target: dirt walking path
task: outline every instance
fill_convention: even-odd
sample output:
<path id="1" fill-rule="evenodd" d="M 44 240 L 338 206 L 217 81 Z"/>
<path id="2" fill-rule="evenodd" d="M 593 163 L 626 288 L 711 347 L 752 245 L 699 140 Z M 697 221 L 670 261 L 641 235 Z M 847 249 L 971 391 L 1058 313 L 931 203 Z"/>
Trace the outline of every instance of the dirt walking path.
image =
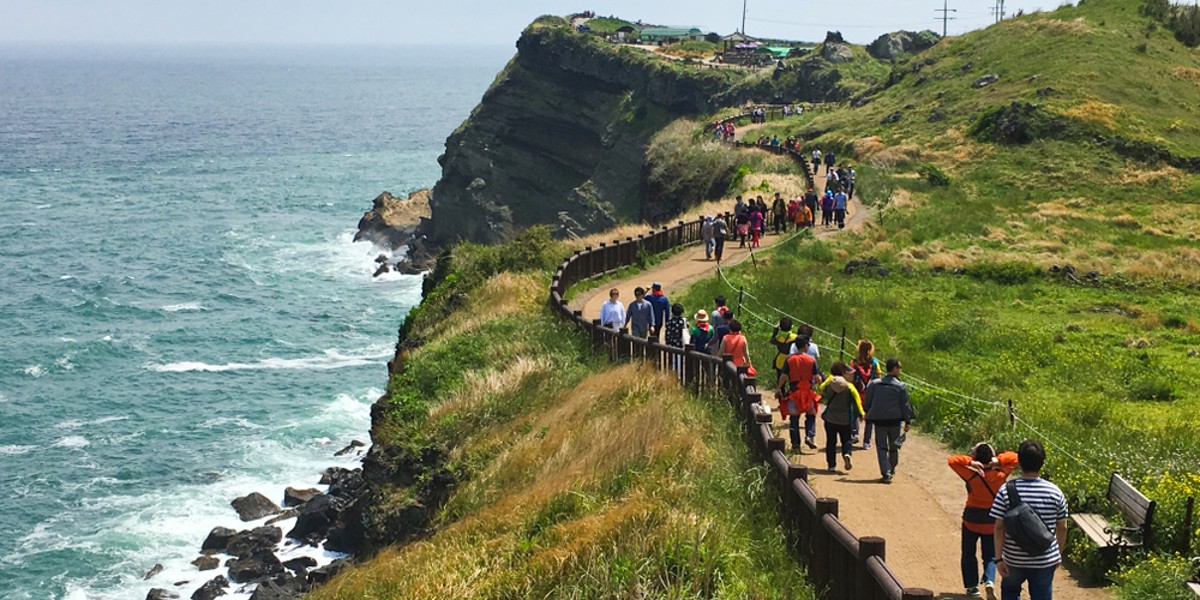
<path id="1" fill-rule="evenodd" d="M 791 460 L 810 466 L 810 481 L 819 494 L 839 499 L 840 518 L 859 536 L 876 535 L 887 539 L 887 563 L 906 585 L 932 588 L 939 598 L 965 598 L 960 573 L 961 513 L 965 495 L 963 482 L 945 465 L 951 451 L 940 443 L 914 430 L 902 450 L 896 476 L 891 485 L 882 484 L 874 452 L 855 449 L 852 471 L 831 473 L 825 470 L 824 455 L 806 448 Z M 571 302 L 572 308 L 583 311 L 586 317 L 597 318 L 609 288 L 618 288 L 623 304 L 633 300 L 633 288 L 661 282 L 668 297 L 678 295 L 683 286 L 714 273 L 716 263 L 705 259 L 703 247 L 692 247 L 633 277 L 583 292 Z M 1060 600 L 1108 600 L 1112 595 L 1104 588 L 1087 588 L 1061 569 L 1055 579 L 1055 596 Z M 846 229 L 860 229 L 870 215 L 856 199 L 850 202 Z M 749 259 L 749 251 L 727 243 L 723 265 L 728 267 Z M 769 235 L 761 241 L 763 250 L 789 237 L 791 233 L 780 236 Z M 837 234 L 839 230 L 816 228 L 816 237 L 822 238 Z M 783 438 L 788 437 L 782 422 L 774 423 Z M 698 307 L 685 307 L 689 322 Z M 818 424 L 818 442 L 823 450 L 824 435 Z M 824 178 L 818 178 L 817 185 L 823 191 Z M 757 357 L 763 363 L 770 357 Z"/>

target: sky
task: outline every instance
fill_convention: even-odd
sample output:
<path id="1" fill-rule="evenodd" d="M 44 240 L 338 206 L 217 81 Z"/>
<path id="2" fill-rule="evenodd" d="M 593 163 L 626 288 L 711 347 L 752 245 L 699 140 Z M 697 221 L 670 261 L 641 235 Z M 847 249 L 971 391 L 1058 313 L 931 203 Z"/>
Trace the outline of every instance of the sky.
<path id="1" fill-rule="evenodd" d="M 26 43 L 280 45 L 512 44 L 526 24 L 541 14 L 563 15 L 585 10 L 663 25 L 694 26 L 726 35 L 740 28 L 743 0 L 654 1 L 639 0 L 191 0 L 0 0 L 0 43 Z M 900 29 L 941 29 L 942 0 L 747 0 L 746 32 L 755 36 L 820 42 L 827 30 L 840 30 L 849 42 L 866 43 L 883 33 Z M 993 22 L 991 10 L 996 0 L 947 0 L 957 19 L 949 22 L 950 35 L 981 28 Z M 1061 0 L 1005 0 L 1007 13 L 1057 8 Z"/>

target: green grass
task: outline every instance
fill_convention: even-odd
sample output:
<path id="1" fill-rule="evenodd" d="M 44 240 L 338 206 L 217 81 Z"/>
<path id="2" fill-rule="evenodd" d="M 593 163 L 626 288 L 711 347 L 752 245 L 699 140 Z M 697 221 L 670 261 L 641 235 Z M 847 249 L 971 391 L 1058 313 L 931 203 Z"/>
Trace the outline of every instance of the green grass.
<path id="1" fill-rule="evenodd" d="M 610 35 L 615 33 L 619 29 L 627 26 L 637 28 L 633 23 L 622 19 L 610 17 L 599 17 L 588 20 L 586 23 L 593 33 L 604 35 Z"/>
<path id="2" fill-rule="evenodd" d="M 860 337 L 875 341 L 878 357 L 899 356 L 910 373 L 941 386 L 1002 405 L 1011 399 L 1024 423 L 1012 429 L 1005 408 L 914 390 L 919 427 L 961 450 L 984 438 L 1009 448 L 1025 437 L 1047 438 L 1051 459 L 1046 472 L 1071 498 L 1072 511 L 1107 510 L 1103 498 L 1109 472 L 1120 471 L 1160 504 L 1156 532 L 1167 547 L 1178 539 L 1185 498 L 1200 495 L 1200 393 L 1200 326 L 1182 316 L 1200 312 L 1200 299 L 1187 291 L 1092 287 L 1060 283 L 1019 263 L 981 265 L 962 276 L 903 273 L 895 263 L 884 260 L 894 273 L 889 277 L 844 274 L 838 246 L 810 241 L 789 244 L 758 260 L 758 268 L 743 264 L 728 274 L 735 286 L 744 286 L 759 299 L 746 301 L 745 308 L 769 319 L 779 318 L 767 305 L 775 306 L 835 333 L 846 327 L 849 351 Z M 761 361 L 775 354 L 767 341 L 772 327 L 745 313 L 743 318 L 754 354 Z M 691 287 L 684 300 L 685 307 L 708 306 L 715 294 L 737 297 L 722 281 L 707 280 Z M 837 353 L 840 340 L 818 335 L 826 368 Z M 1087 562 L 1086 545 L 1079 545 L 1075 558 Z M 1192 552 L 1200 550 L 1200 539 L 1194 538 Z"/>

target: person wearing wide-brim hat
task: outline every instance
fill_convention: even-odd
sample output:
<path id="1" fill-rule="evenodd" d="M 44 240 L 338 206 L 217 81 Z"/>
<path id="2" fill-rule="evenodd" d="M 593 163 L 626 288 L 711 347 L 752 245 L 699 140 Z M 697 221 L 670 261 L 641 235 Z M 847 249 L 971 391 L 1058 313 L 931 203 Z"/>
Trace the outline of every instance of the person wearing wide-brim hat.
<path id="1" fill-rule="evenodd" d="M 707 347 L 713 334 L 713 330 L 709 322 L 708 314 L 705 310 L 701 309 L 694 316 L 694 324 L 690 331 L 690 344 L 696 351 L 707 353 Z"/>

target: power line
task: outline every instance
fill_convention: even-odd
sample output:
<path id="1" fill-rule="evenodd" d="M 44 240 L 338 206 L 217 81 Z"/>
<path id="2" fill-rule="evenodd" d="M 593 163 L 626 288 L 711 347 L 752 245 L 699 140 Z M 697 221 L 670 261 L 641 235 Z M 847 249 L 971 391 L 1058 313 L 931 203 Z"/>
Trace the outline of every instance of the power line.
<path id="1" fill-rule="evenodd" d="M 948 26 L 948 21 L 957 19 L 957 17 L 950 17 L 948 13 L 952 12 L 957 13 L 957 9 L 948 9 L 948 0 L 944 0 L 943 9 L 935 9 L 935 12 L 939 12 L 943 13 L 941 18 L 943 26 L 943 31 L 942 36 L 943 38 L 947 36 Z"/>

